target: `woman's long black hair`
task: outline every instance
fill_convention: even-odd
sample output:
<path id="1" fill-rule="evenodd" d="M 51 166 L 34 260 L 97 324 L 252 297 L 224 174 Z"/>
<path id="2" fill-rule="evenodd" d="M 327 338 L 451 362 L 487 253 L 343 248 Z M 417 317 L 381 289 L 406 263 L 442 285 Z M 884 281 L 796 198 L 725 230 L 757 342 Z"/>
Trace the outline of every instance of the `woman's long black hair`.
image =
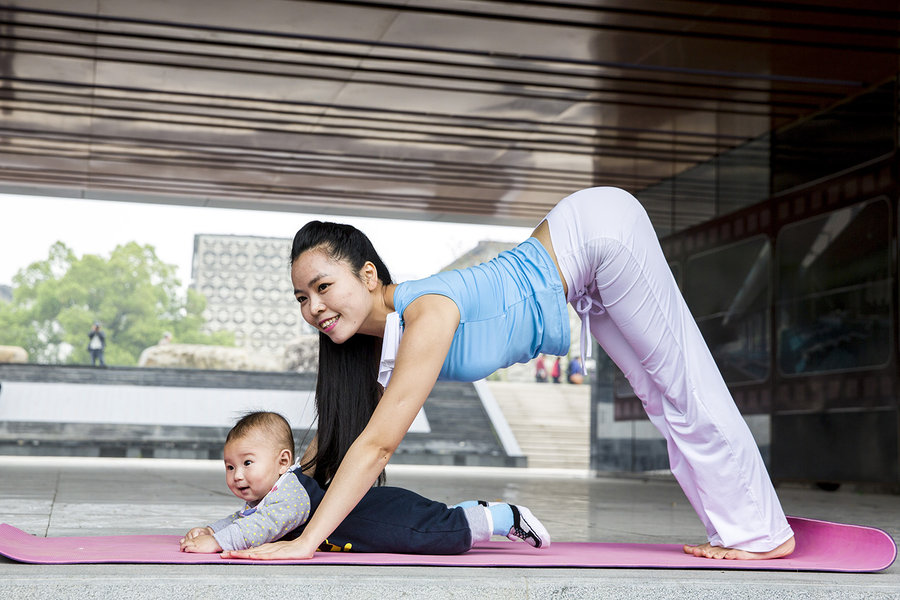
<path id="1" fill-rule="evenodd" d="M 314 479 L 324 488 L 329 484 L 350 446 L 366 426 L 380 399 L 383 391 L 377 381 L 382 342 L 381 338 L 358 333 L 341 344 L 336 344 L 326 335 L 320 332 L 316 402 L 318 421 L 318 444 L 315 456 L 300 468 L 305 471 L 314 467 Z M 366 236 L 352 226 L 327 222 L 311 221 L 298 231 L 294 238 L 291 253 L 291 265 L 305 251 L 315 249 L 323 251 L 333 260 L 346 262 L 351 270 L 358 275 L 367 261 L 375 266 L 379 281 L 385 285 L 392 283 L 390 273 Z M 384 484 L 384 472 L 378 478 L 378 485 Z"/>

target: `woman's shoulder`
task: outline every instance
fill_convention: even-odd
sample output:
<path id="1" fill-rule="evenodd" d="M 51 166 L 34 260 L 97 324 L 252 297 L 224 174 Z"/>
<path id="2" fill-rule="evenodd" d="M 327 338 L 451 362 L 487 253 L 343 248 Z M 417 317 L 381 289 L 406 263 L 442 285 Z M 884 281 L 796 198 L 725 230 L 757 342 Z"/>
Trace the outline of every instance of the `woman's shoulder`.
<path id="1" fill-rule="evenodd" d="M 397 284 L 393 291 L 393 302 L 394 310 L 402 316 L 409 305 L 422 296 L 433 295 L 453 297 L 453 286 L 448 280 L 452 272 L 442 272 L 420 279 L 407 281 Z"/>

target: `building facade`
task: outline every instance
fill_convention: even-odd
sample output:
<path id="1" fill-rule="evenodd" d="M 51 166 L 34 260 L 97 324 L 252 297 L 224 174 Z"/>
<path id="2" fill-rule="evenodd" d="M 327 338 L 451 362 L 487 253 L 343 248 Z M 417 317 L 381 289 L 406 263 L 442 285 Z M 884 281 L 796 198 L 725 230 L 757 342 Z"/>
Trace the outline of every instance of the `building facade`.
<path id="1" fill-rule="evenodd" d="M 251 236 L 196 234 L 194 240 L 191 286 L 207 298 L 206 314 L 208 331 L 233 331 L 237 345 L 253 352 L 282 353 L 286 345 L 303 332 L 309 333 L 310 329 L 302 320 L 298 305 L 294 302 L 289 270 L 290 239 Z"/>

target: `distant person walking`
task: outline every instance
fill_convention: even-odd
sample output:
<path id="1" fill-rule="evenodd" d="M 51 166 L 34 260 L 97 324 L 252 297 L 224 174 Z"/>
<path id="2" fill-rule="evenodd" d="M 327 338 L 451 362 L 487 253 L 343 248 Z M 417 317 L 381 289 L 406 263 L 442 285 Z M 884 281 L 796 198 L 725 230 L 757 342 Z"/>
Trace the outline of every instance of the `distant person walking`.
<path id="1" fill-rule="evenodd" d="M 547 382 L 547 372 L 543 354 L 536 359 L 535 368 L 535 378 L 536 382 Z"/>
<path id="2" fill-rule="evenodd" d="M 99 323 L 95 322 L 92 327 L 88 335 L 89 339 L 88 348 L 91 358 L 92 366 L 96 366 L 98 361 L 101 366 L 105 366 L 104 355 L 105 345 L 106 347 L 105 335 Z"/>
<path id="3" fill-rule="evenodd" d="M 583 383 L 584 377 L 584 368 L 580 357 L 576 356 L 569 362 L 567 379 L 570 384 L 579 384 Z"/>
<path id="4" fill-rule="evenodd" d="M 561 370 L 560 357 L 557 357 L 555 360 L 551 370 L 551 375 L 553 383 L 560 384 Z"/>

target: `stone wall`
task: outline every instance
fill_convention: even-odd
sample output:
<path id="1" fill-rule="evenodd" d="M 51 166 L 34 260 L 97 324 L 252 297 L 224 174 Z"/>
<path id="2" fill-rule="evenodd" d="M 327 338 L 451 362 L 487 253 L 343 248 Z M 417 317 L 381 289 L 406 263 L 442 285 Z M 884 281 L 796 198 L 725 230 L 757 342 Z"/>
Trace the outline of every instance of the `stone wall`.
<path id="1" fill-rule="evenodd" d="M 282 371 L 316 373 L 318 363 L 318 334 L 300 336 L 285 345 L 281 354 L 249 350 L 245 348 L 215 346 L 192 344 L 162 344 L 149 347 L 144 350 L 138 360 L 138 367 L 155 367 L 269 372 Z"/>
<path id="2" fill-rule="evenodd" d="M 243 348 L 201 345 L 195 344 L 165 344 L 150 347 L 144 350 L 139 357 L 138 367 L 157 367 L 203 369 L 249 371 L 284 371 L 282 357 L 257 353 L 252 353 Z"/>

